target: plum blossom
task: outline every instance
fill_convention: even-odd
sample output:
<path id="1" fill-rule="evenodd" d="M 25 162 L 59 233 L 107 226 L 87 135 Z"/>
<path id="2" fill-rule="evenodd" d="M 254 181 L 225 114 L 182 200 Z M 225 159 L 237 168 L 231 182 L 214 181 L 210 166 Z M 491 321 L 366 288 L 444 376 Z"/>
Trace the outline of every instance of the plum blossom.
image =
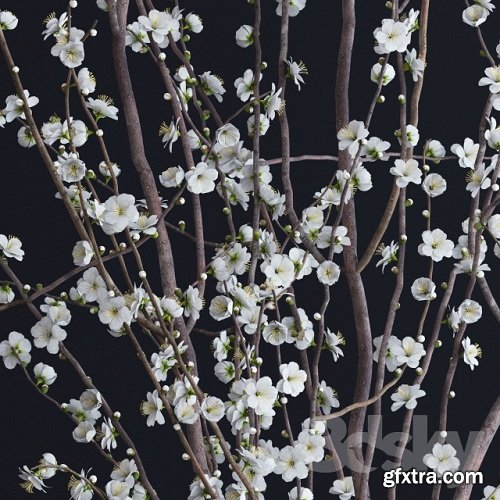
<path id="1" fill-rule="evenodd" d="M 460 464 L 459 459 L 455 457 L 456 451 L 452 445 L 436 443 L 433 447 L 431 453 L 424 455 L 423 460 L 424 464 L 430 468 L 436 471 L 439 476 L 443 476 L 444 472 L 457 470 Z"/>
<path id="2" fill-rule="evenodd" d="M 421 301 L 432 300 L 436 298 L 436 294 L 435 292 L 436 286 L 434 282 L 428 278 L 422 277 L 416 279 L 413 283 L 411 288 L 411 292 L 416 301 Z"/>
<path id="3" fill-rule="evenodd" d="M 421 357 L 425 355 L 425 351 L 422 344 L 416 341 L 411 337 L 405 337 L 400 344 L 392 346 L 391 351 L 394 356 L 396 356 L 398 363 L 403 364 L 407 364 L 411 368 L 417 368 Z"/>
<path id="4" fill-rule="evenodd" d="M 0 343 L 0 356 L 2 356 L 4 364 L 7 369 L 13 369 L 18 364 L 27 365 L 31 361 L 31 357 L 30 353 L 31 349 L 31 343 L 20 333 L 15 331 L 9 332 L 8 340 L 5 340 Z"/>
<path id="5" fill-rule="evenodd" d="M 429 197 L 433 198 L 438 196 L 442 194 L 446 191 L 447 185 L 446 180 L 440 175 L 436 173 L 432 173 L 426 176 L 422 184 L 422 188 L 426 193 Z"/>
<path id="6" fill-rule="evenodd" d="M 482 314 L 482 308 L 480 304 L 475 301 L 470 299 L 465 299 L 461 304 L 458 309 L 458 313 L 460 316 L 461 321 L 470 324 L 477 322 L 481 318 Z"/>
<path id="7" fill-rule="evenodd" d="M 204 484 L 198 476 L 191 484 L 189 488 L 190 489 L 190 493 L 187 500 L 203 500 L 211 496 L 206 488 Z M 205 474 L 205 477 L 210 485 L 213 491 L 217 492 L 217 498 L 224 498 L 222 491 L 223 482 L 217 477 Z"/>
<path id="8" fill-rule="evenodd" d="M 208 71 L 200 75 L 200 79 L 202 86 L 203 90 L 209 95 L 213 95 L 219 103 L 223 101 L 223 95 L 226 91 L 223 86 L 223 81 L 217 75 L 212 75 L 210 71 Z"/>
<path id="9" fill-rule="evenodd" d="M 396 51 L 401 53 L 405 52 L 411 40 L 411 34 L 408 27 L 405 23 L 399 21 L 395 21 L 391 19 L 384 19 L 382 22 L 382 26 L 377 28 L 374 32 L 375 39 L 378 44 L 377 49 L 377 53 L 384 54 L 390 53 Z"/>
<path id="10" fill-rule="evenodd" d="M 59 351 L 59 343 L 65 340 L 67 335 L 66 331 L 56 324 L 48 317 L 44 317 L 31 328 L 31 333 L 34 338 L 34 345 L 38 348 L 46 348 L 50 354 L 57 354 Z"/>
<path id="11" fill-rule="evenodd" d="M 225 409 L 223 401 L 216 397 L 211 396 L 204 399 L 201 405 L 201 412 L 204 418 L 209 421 L 215 422 L 219 421 L 223 417 L 225 413 Z"/>
<path id="12" fill-rule="evenodd" d="M 486 76 L 481 78 L 479 81 L 479 86 L 489 86 L 489 90 L 491 94 L 495 94 L 500 92 L 500 66 L 494 66 L 485 69 Z"/>
<path id="13" fill-rule="evenodd" d="M 85 266 L 89 264 L 94 254 L 92 247 L 88 241 L 83 240 L 77 242 L 74 247 L 72 253 L 73 261 L 76 266 Z"/>
<path id="14" fill-rule="evenodd" d="M 369 136 L 369 131 L 365 127 L 364 122 L 355 120 L 353 120 L 345 127 L 340 130 L 337 135 L 337 139 L 339 140 L 339 150 L 343 151 L 347 149 L 352 158 L 355 156 L 359 149 L 361 141 Z"/>
<path id="15" fill-rule="evenodd" d="M 440 229 L 431 230 L 427 230 L 422 233 L 422 237 L 423 243 L 420 244 L 418 248 L 418 253 L 423 256 L 431 257 L 433 261 L 437 262 L 441 261 L 445 257 L 447 258 L 452 256 L 454 245 L 452 241 L 447 239 L 447 235 Z"/>
<path id="16" fill-rule="evenodd" d="M 281 364 L 279 368 L 282 378 L 278 383 L 277 386 L 278 391 L 288 394 L 294 397 L 298 396 L 305 388 L 304 384 L 307 378 L 306 372 L 300 369 L 298 364 L 295 362 L 291 362 L 287 364 Z"/>
<path id="17" fill-rule="evenodd" d="M 280 451 L 276 465 L 275 474 L 281 474 L 283 481 L 290 482 L 296 478 L 303 479 L 308 476 L 308 468 L 304 462 L 302 450 L 298 447 L 288 445 Z"/>
<path id="18" fill-rule="evenodd" d="M 407 68 L 411 75 L 414 82 L 418 82 L 418 79 L 422 77 L 425 67 L 425 63 L 422 59 L 418 58 L 417 52 L 415 48 L 410 51 L 406 50 L 405 61 L 405 68 Z"/>
<path id="19" fill-rule="evenodd" d="M 211 192 L 215 189 L 215 181 L 218 177 L 218 173 L 216 169 L 211 167 L 204 162 L 200 162 L 192 169 L 188 171 L 185 175 L 187 182 L 187 189 L 194 194 L 203 194 Z"/>
<path id="20" fill-rule="evenodd" d="M 278 395 L 278 390 L 272 385 L 272 381 L 269 377 L 265 376 L 256 381 L 252 379 L 248 380 L 244 390 L 248 396 L 248 400 L 247 403 L 249 407 L 254 409 L 257 415 L 262 415 L 272 413 L 272 407 Z"/>
<path id="21" fill-rule="evenodd" d="M 482 350 L 478 344 L 472 344 L 470 339 L 471 338 L 467 337 L 462 340 L 462 346 L 464 350 L 463 355 L 464 362 L 470 366 L 472 371 L 476 365 L 477 367 L 479 363 L 477 358 L 482 356 Z"/>
<path id="22" fill-rule="evenodd" d="M 148 14 L 148 16 L 139 16 L 138 21 L 145 29 L 149 33 L 150 33 L 153 40 L 162 48 L 168 47 L 169 42 L 168 35 L 171 33 L 175 41 L 180 38 L 180 28 L 179 21 L 173 17 L 169 12 L 161 12 L 153 8 Z"/>
<path id="23" fill-rule="evenodd" d="M 288 500 L 309 500 L 313 500 L 314 498 L 312 491 L 308 488 L 304 487 L 301 487 L 300 499 L 299 499 L 298 495 L 298 491 L 297 487 L 294 487 L 288 494 Z"/>
<path id="24" fill-rule="evenodd" d="M 391 396 L 391 400 L 395 402 L 391 406 L 391 411 L 395 411 L 403 406 L 407 409 L 413 410 L 417 405 L 417 398 L 424 396 L 426 392 L 420 389 L 420 385 L 418 384 L 411 386 L 405 384 L 401 384 L 398 388 Z"/>
<path id="25" fill-rule="evenodd" d="M 9 123 L 13 121 L 18 118 L 26 119 L 24 108 L 24 101 L 16 95 L 11 95 L 6 98 L 6 106 L 3 112 L 6 122 Z M 39 98 L 35 96 L 30 96 L 29 90 L 23 90 L 23 92 L 29 108 L 36 106 L 39 102 Z"/>
<path id="26" fill-rule="evenodd" d="M 339 500 L 348 500 L 351 498 L 355 497 L 355 493 L 354 488 L 352 476 L 345 476 L 343 479 L 335 480 L 332 487 L 329 489 L 329 493 L 335 495 L 339 495 Z"/>
<path id="27" fill-rule="evenodd" d="M 118 120 L 117 114 L 119 109 L 113 105 L 113 100 L 107 96 L 100 95 L 98 99 L 89 98 L 87 103 L 87 107 L 92 110 L 95 116 L 97 121 L 102 118 L 106 117 L 114 120 Z"/>
<path id="28" fill-rule="evenodd" d="M 15 295 L 12 289 L 9 284 L 5 283 L 4 284 L 0 284 L 0 304 L 7 304 L 13 301 L 15 297 Z"/>
<path id="29" fill-rule="evenodd" d="M 242 25 L 236 32 L 235 36 L 237 45 L 243 48 L 247 48 L 253 44 L 253 34 L 254 28 L 249 25 Z"/>
<path id="30" fill-rule="evenodd" d="M 96 79 L 94 75 L 90 72 L 88 68 L 85 67 L 80 69 L 77 75 L 77 80 L 78 86 L 83 95 L 87 95 L 93 93 L 96 87 Z"/>
<path id="31" fill-rule="evenodd" d="M 491 180 L 488 175 L 494 170 L 495 167 L 493 163 L 488 167 L 483 163 L 476 168 L 477 169 L 470 170 L 467 176 L 468 183 L 466 187 L 466 190 L 471 192 L 471 197 L 476 197 L 481 189 L 488 189 L 491 185 Z"/>
<path id="32" fill-rule="evenodd" d="M 324 260 L 318 267 L 316 272 L 319 282 L 326 285 L 330 286 L 334 284 L 339 280 L 340 276 L 340 267 L 335 263 L 329 260 Z"/>
<path id="33" fill-rule="evenodd" d="M 148 50 L 146 46 L 150 41 L 146 28 L 139 22 L 135 21 L 127 26 L 125 42 L 126 46 L 130 46 L 135 53 L 140 52 L 144 53 Z"/>
<path id="34" fill-rule="evenodd" d="M 411 183 L 420 184 L 421 180 L 422 172 L 418 166 L 418 162 L 416 160 L 412 159 L 405 161 L 398 158 L 395 162 L 395 166 L 391 167 L 390 173 L 396 176 L 396 183 L 398 187 L 403 188 L 407 186 L 411 181 Z"/>
<path id="35" fill-rule="evenodd" d="M 293 17 L 297 16 L 299 12 L 305 8 L 307 0 L 285 0 L 288 1 L 288 16 Z M 282 16 L 282 6 L 283 0 L 277 0 L 278 4 L 276 9 L 276 13 L 278 16 Z"/>
<path id="36" fill-rule="evenodd" d="M 465 9 L 462 14 L 462 19 L 464 23 L 476 28 L 481 25 L 485 21 L 489 14 L 489 11 L 480 5 L 478 4 L 473 4 Z"/>
<path id="37" fill-rule="evenodd" d="M 106 234 L 120 233 L 133 222 L 137 220 L 139 216 L 139 213 L 135 205 L 135 200 L 134 195 L 123 193 L 117 196 L 112 196 L 107 199 L 104 205 L 103 222 L 103 229 Z"/>
<path id="38" fill-rule="evenodd" d="M 383 87 L 389 83 L 394 79 L 396 74 L 395 70 L 393 66 L 387 63 L 384 68 L 380 63 L 377 63 L 372 67 L 370 77 L 372 82 L 379 84 L 381 80 Z M 383 68 L 383 74 L 381 73 Z"/>
<path id="39" fill-rule="evenodd" d="M 337 394 L 333 388 L 327 385 L 323 379 L 318 387 L 318 391 L 316 397 L 317 402 L 324 414 L 329 414 L 332 408 L 338 408 L 340 405 Z"/>
<path id="40" fill-rule="evenodd" d="M 130 324 L 132 317 L 130 309 L 128 308 L 124 297 L 119 296 L 117 297 L 103 297 L 99 304 L 99 311 L 98 313 L 99 319 L 103 324 L 108 325 L 111 330 L 117 332 L 121 330 L 124 324 Z"/>
<path id="41" fill-rule="evenodd" d="M 486 486 L 483 491 L 483 493 L 484 497 L 480 500 L 495 500 L 497 499 L 497 495 L 500 495 L 500 486 L 494 487 L 496 486 Z"/>
<path id="42" fill-rule="evenodd" d="M 460 144 L 453 144 L 450 148 L 453 154 L 457 155 L 459 159 L 459 163 L 460 167 L 473 169 L 475 164 L 476 159 L 479 148 L 479 144 L 473 142 L 473 140 L 469 138 L 466 138 L 462 147 Z"/>
<path id="43" fill-rule="evenodd" d="M 301 75 L 309 73 L 306 67 L 302 61 L 296 62 L 291 58 L 285 61 L 288 67 L 287 77 L 292 78 L 295 84 L 298 88 L 299 91 L 301 88 L 300 84 L 305 82 L 304 81 Z"/>
<path id="44" fill-rule="evenodd" d="M 0 11 L 0 30 L 5 30 L 3 31 L 11 30 L 15 29 L 18 24 L 18 18 L 11 12 L 7 10 L 3 10 L 5 11 Z"/>
<path id="45" fill-rule="evenodd" d="M 377 252 L 381 255 L 381 259 L 377 262 L 376 267 L 382 266 L 382 272 L 384 272 L 385 268 L 389 263 L 393 262 L 397 262 L 397 253 L 399 249 L 399 244 L 393 241 L 387 246 L 381 243 Z"/>
<path id="46" fill-rule="evenodd" d="M 12 236 L 8 237 L 0 233 L 0 250 L 4 257 L 10 258 L 14 258 L 15 260 L 22 261 L 25 253 L 21 248 L 22 247 L 22 243 L 19 238 Z"/>
<path id="47" fill-rule="evenodd" d="M 395 353 L 395 350 L 401 347 L 401 342 L 398 338 L 394 336 L 390 336 L 388 340 L 385 357 L 385 364 L 388 371 L 391 372 L 395 371 L 397 367 L 404 363 L 404 361 L 400 361 Z M 373 355 L 373 360 L 378 363 L 383 336 L 380 336 L 373 339 L 373 343 L 376 349 Z"/>
<path id="48" fill-rule="evenodd" d="M 165 419 L 162 413 L 164 406 L 162 401 L 159 395 L 157 389 L 152 392 L 148 392 L 146 396 L 147 400 L 142 402 L 141 407 L 141 414 L 147 416 L 147 426 L 149 427 L 154 426 L 156 422 L 160 425 L 165 424 Z"/>

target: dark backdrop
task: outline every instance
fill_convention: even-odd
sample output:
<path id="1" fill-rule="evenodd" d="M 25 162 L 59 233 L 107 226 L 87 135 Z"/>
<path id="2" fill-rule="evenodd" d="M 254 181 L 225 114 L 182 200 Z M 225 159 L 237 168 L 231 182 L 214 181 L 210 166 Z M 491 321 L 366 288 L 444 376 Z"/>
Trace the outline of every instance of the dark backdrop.
<path id="1" fill-rule="evenodd" d="M 76 310 L 68 334 L 67 346 L 80 356 L 81 362 L 114 408 L 122 411 L 124 424 L 135 438 L 161 499 L 184 500 L 192 474 L 189 465 L 180 460 L 181 449 L 168 426 L 147 428 L 138 408 L 150 386 L 127 339 L 113 339 L 94 320 Z M 0 130 L 1 172 L 0 233 L 19 235 L 27 255 L 22 264 L 14 264 L 22 279 L 30 284 L 52 282 L 59 274 L 72 268 L 71 249 L 76 238 L 35 149 L 25 150 L 16 145 L 17 125 Z M 461 22 L 462 2 L 432 2 L 430 16 L 428 67 L 421 104 L 420 145 L 428 138 L 440 139 L 447 147 L 467 136 L 477 138 L 478 123 L 487 91 L 476 84 L 488 62 L 480 57 L 475 31 Z M 340 2 L 310 1 L 297 18 L 291 19 L 290 56 L 305 62 L 310 72 L 300 93 L 291 83 L 286 94 L 293 155 L 312 153 L 336 154 L 334 83 L 341 17 Z M 33 392 L 18 369 L 9 372 L 0 367 L 1 414 L 0 499 L 25 498 L 17 483 L 17 468 L 23 464 L 34 465 L 43 452 L 52 451 L 58 459 L 76 469 L 92 467 L 104 485 L 110 472 L 91 447 L 72 442 L 72 423 Z M 39 125 L 54 112 L 64 116 L 61 86 L 65 78 L 65 69 L 49 52 L 53 41 L 42 42 L 42 21 L 53 9 L 59 15 L 67 4 L 61 0 L 50 2 L 2 0 L 0 8 L 12 10 L 20 19 L 19 28 L 6 34 L 25 88 L 41 99 L 34 111 Z M 241 24 L 253 24 L 252 8 L 245 1 L 196 2 L 186 1 L 182 6 L 201 15 L 206 28 L 190 42 L 196 73 L 209 70 L 224 77 L 227 91 L 221 113 L 227 117 L 240 103 L 234 93 L 233 81 L 253 64 L 252 49 L 242 50 L 233 43 L 234 33 Z M 460 430 L 464 439 L 468 431 L 478 429 L 497 394 L 498 328 L 485 307 L 482 321 L 470 328 L 470 336 L 482 345 L 485 356 L 473 373 L 460 362 L 454 386 L 458 397 L 450 403 L 449 430 Z M 164 90 L 150 58 L 129 52 L 129 60 L 143 126 L 148 156 L 156 173 L 183 160 L 177 143 L 172 156 L 163 148 L 156 134 L 161 121 L 170 122 L 171 110 L 162 98 Z M 357 26 L 351 83 L 351 119 L 363 119 L 376 86 L 369 81 L 370 68 L 378 59 L 372 48 L 373 31 L 387 15 L 383 1 L 359 0 L 357 7 Z M 114 75 L 106 15 L 95 7 L 95 1 L 82 0 L 74 13 L 74 26 L 84 29 L 98 18 L 98 37 L 87 42 L 85 64 L 97 75 L 97 93 L 110 94 L 121 109 Z M 325 378 L 339 391 L 342 406 L 351 402 L 355 370 L 355 339 L 345 283 L 341 283 L 335 293 L 327 323 L 333 328 L 342 330 L 348 341 L 344 362 L 331 366 L 328 354 L 324 358 Z M 453 189 L 434 201 L 434 227 L 442 227 L 454 241 L 461 234 L 459 222 L 467 217 L 469 197 L 464 190 L 464 171 L 451 161 L 433 169 L 444 174 Z M 359 247 L 364 248 L 372 235 L 392 181 L 386 163 L 369 166 L 376 189 L 359 195 Z M 451 332 L 443 331 L 444 347 L 434 355 L 432 370 L 422 387 L 429 395 L 420 401 L 416 413 L 429 416 L 429 433 L 437 430 L 437 407 L 451 349 Z M 302 162 L 291 167 L 298 211 L 311 201 L 312 194 L 329 181 L 335 164 L 323 162 Z M 372 266 L 364 272 L 374 335 L 380 335 L 395 277 Z M 123 120 L 103 124 L 113 160 L 122 165 L 121 190 L 139 195 L 138 181 L 128 156 Z M 275 1 L 263 1 L 262 41 L 268 69 L 264 72 L 263 88 L 277 81 L 279 18 L 274 13 Z M 377 110 L 370 133 L 391 141 L 393 151 L 398 148 L 392 132 L 399 127 L 396 97 L 398 93 L 396 81 L 384 91 L 388 101 Z M 83 387 L 61 360 L 42 358 L 60 373 L 51 393 L 63 402 L 78 397 Z M 193 245 L 173 233 L 179 287 L 186 287 L 195 277 Z M 34 320 L 27 310 L 18 307 L 0 316 L 0 335 L 3 340 L 13 328 L 28 335 Z M 215 239 L 225 234 L 220 224 L 222 204 L 216 195 L 203 199 L 208 238 Z M 404 314 L 398 315 L 395 332 L 399 337 L 412 334 L 420 309 L 406 296 Z M 416 186 L 409 195 L 417 200 L 408 213 L 408 232 L 418 240 L 425 223 L 419 215 L 425 203 Z M 275 121 L 262 142 L 263 158 L 280 156 L 279 126 Z M 209 341 L 204 337 L 194 337 L 203 373 L 214 373 Z M 491 447 L 484 469 L 486 484 L 498 484 L 498 447 Z M 417 255 L 415 244 L 409 250 L 408 283 L 423 273 L 427 263 Z M 307 289 L 311 279 L 298 286 L 310 318 L 318 306 L 319 292 Z M 268 476 L 268 498 L 287 498 L 288 487 Z M 49 498 L 68 498 L 62 476 L 50 480 Z M 429 486 L 399 487 L 408 498 L 430 498 Z M 2 62 L 0 76 L 0 99 L 13 93 L 8 71 Z M 318 474 L 318 499 L 327 498 L 334 475 Z M 492 50 L 498 42 L 494 14 L 485 25 L 485 37 Z M 384 433 L 399 429 L 402 411 L 384 417 Z M 96 167 L 100 159 L 93 145 L 85 146 L 87 163 Z M 154 269 L 154 246 L 150 243 L 144 251 L 150 270 Z M 381 476 L 376 473 L 373 486 L 376 498 L 382 498 Z M 189 219 L 189 202 L 185 210 L 176 210 L 172 220 Z M 447 261 L 435 282 L 444 280 L 453 262 Z M 225 389 L 214 381 L 203 388 L 218 394 Z M 291 406 L 298 420 L 306 416 L 303 408 Z M 395 228 L 390 228 L 384 242 L 395 238 Z M 170 68 L 179 64 L 169 52 Z M 276 429 L 276 445 L 284 445 Z M 491 283 L 499 276 L 494 272 L 489 274 Z M 244 128 L 245 117 L 235 124 Z M 36 351 L 32 365 L 41 359 Z M 207 320 L 206 327 L 217 327 Z M 384 402 L 386 415 L 390 403 Z"/>

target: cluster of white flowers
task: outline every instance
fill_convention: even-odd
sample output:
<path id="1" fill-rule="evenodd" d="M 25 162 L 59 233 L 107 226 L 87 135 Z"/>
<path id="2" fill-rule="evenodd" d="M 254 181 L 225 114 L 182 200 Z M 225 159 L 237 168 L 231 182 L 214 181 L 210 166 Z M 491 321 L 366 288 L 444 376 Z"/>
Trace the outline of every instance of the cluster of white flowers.
<path id="1" fill-rule="evenodd" d="M 9 95 L 6 99 L 6 105 L 4 109 L 0 109 L 0 128 L 4 127 L 6 123 L 9 123 L 19 119 L 26 120 L 25 107 L 31 108 L 35 106 L 39 103 L 39 99 L 35 96 L 30 96 L 29 90 L 23 90 L 24 95 L 24 99 L 23 99 L 17 95 Z M 19 145 L 26 148 L 34 147 L 35 141 L 31 129 L 27 126 L 22 126 L 19 130 L 17 135 Z"/>

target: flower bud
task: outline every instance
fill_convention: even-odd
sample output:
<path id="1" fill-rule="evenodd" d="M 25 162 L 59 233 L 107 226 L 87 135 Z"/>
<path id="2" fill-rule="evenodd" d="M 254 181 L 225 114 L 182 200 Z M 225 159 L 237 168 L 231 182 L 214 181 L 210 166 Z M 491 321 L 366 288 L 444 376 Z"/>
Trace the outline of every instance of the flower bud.
<path id="1" fill-rule="evenodd" d="M 434 343 L 435 348 L 439 348 L 442 347 L 442 341 L 440 340 L 436 340 L 435 345 Z"/>
<path id="2" fill-rule="evenodd" d="M 420 343 L 423 343 L 425 340 L 425 336 L 423 335 L 419 335 L 416 340 Z"/>
<path id="3" fill-rule="evenodd" d="M 127 456 L 131 457 L 135 456 L 135 450 L 132 448 L 128 448 L 126 451 Z"/>
<path id="4" fill-rule="evenodd" d="M 381 95 L 379 95 L 377 99 L 377 103 L 379 103 L 380 104 L 385 102 L 385 96 Z"/>
<path id="5" fill-rule="evenodd" d="M 399 378 L 399 376 L 400 378 L 403 372 L 401 368 L 397 368 L 394 372 L 395 377 Z"/>
<path id="6" fill-rule="evenodd" d="M 190 459 L 190 458 L 189 454 L 185 453 L 183 453 L 182 456 L 182 460 L 187 461 L 191 460 Z"/>
<path id="7" fill-rule="evenodd" d="M 17 66 L 13 66 L 11 69 L 11 70 L 14 74 L 18 74 L 20 70 L 21 69 Z"/>
<path id="8" fill-rule="evenodd" d="M 423 369 L 421 367 L 417 367 L 416 370 L 415 369 L 417 375 L 420 376 L 423 374 Z"/>
<path id="9" fill-rule="evenodd" d="M 448 395 L 449 399 L 451 399 L 455 398 L 456 394 L 455 391 L 450 391 Z"/>
<path id="10" fill-rule="evenodd" d="M 316 321 L 317 321 L 321 320 L 321 316 L 322 317 L 320 313 L 318 312 L 314 313 L 314 316 L 313 316 Z"/>
<path id="11" fill-rule="evenodd" d="M 166 54 L 164 52 L 160 52 L 158 56 L 158 58 L 161 62 L 165 61 L 166 57 Z"/>

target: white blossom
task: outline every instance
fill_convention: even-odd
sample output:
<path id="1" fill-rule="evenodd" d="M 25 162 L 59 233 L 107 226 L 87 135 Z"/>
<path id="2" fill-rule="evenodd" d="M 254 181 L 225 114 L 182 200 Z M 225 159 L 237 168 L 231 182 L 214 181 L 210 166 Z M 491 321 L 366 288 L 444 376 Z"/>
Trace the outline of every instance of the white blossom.
<path id="1" fill-rule="evenodd" d="M 436 471 L 439 476 L 443 476 L 444 472 L 457 470 L 460 464 L 459 459 L 455 457 L 456 451 L 452 445 L 436 443 L 432 449 L 432 453 L 428 453 L 423 457 L 423 461 L 426 466 Z"/>

